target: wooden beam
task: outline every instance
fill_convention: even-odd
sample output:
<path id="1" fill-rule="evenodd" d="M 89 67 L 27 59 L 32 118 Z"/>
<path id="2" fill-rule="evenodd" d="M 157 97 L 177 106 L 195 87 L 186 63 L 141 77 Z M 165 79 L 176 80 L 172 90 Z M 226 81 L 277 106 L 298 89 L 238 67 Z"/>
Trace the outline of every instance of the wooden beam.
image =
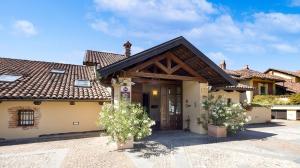
<path id="1" fill-rule="evenodd" d="M 202 78 L 203 81 L 205 81 L 207 80 L 202 77 L 193 69 L 181 60 L 175 56 L 175 55 L 170 52 L 168 52 L 166 53 L 167 57 L 168 57 L 181 66 L 182 70 L 183 69 L 192 75 L 196 77 Z"/>
<path id="2" fill-rule="evenodd" d="M 162 60 L 163 59 L 167 57 L 163 55 L 162 56 L 158 56 L 149 60 L 150 61 L 147 61 L 134 67 L 127 71 L 134 72 L 139 71 L 153 64 L 158 61 Z"/>
<path id="3" fill-rule="evenodd" d="M 171 59 L 169 58 L 167 58 L 167 65 L 168 69 L 169 69 L 173 68 L 170 66 L 172 66 L 171 63 Z"/>
<path id="4" fill-rule="evenodd" d="M 169 74 L 171 74 L 169 69 L 159 62 L 157 60 L 155 63 L 156 67 L 157 66 L 166 73 Z"/>
<path id="5" fill-rule="evenodd" d="M 181 84 L 181 81 L 175 80 L 177 81 L 173 80 L 168 80 L 154 79 L 144 78 L 138 77 L 134 77 L 133 79 L 132 77 L 132 82 L 136 83 L 151 84 L 155 84 L 153 85 L 158 84 Z"/>
<path id="6" fill-rule="evenodd" d="M 202 81 L 204 80 L 200 77 L 196 77 L 182 76 L 175 75 L 163 74 L 152 73 L 138 72 L 125 72 L 125 75 L 129 77 L 138 77 L 153 78 L 164 79 L 175 80 L 192 81 L 206 82 L 207 81 Z"/>
<path id="7" fill-rule="evenodd" d="M 181 68 L 181 66 L 179 65 L 177 65 L 170 70 L 170 74 L 174 73 L 175 72 Z"/>

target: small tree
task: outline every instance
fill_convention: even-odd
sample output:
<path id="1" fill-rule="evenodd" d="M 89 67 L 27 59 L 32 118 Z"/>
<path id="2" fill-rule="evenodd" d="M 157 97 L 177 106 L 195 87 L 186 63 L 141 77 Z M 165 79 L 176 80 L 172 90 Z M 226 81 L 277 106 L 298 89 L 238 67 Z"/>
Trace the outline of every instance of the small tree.
<path id="1" fill-rule="evenodd" d="M 211 94 L 203 103 L 204 110 L 205 109 L 208 113 L 208 123 L 210 123 L 213 125 L 220 126 L 224 126 L 226 127 L 228 132 L 232 134 L 236 134 L 239 131 L 244 129 L 244 125 L 249 121 L 249 119 L 246 115 L 246 110 L 240 105 L 242 104 L 228 104 L 222 100 L 222 97 L 218 97 L 216 100 Z"/>
<path id="2" fill-rule="evenodd" d="M 124 143 L 129 140 L 133 138 L 138 140 L 150 135 L 151 135 L 152 131 L 151 127 L 155 123 L 148 116 L 146 112 L 144 112 L 143 107 L 139 104 L 132 104 L 128 102 L 124 101 L 119 103 L 119 105 L 115 107 L 111 104 L 106 103 L 104 104 L 100 113 L 99 122 L 106 130 L 107 134 L 111 136 L 112 140 L 120 143 Z"/>

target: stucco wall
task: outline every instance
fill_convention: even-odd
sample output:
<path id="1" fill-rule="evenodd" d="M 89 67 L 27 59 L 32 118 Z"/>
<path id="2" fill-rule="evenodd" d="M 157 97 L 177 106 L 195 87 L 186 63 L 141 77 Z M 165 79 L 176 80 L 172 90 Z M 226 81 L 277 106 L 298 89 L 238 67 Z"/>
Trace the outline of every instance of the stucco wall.
<path id="1" fill-rule="evenodd" d="M 206 114 L 205 110 L 203 109 L 202 104 L 203 99 L 207 97 L 208 95 L 208 87 L 207 83 L 200 83 L 196 81 L 183 81 L 183 127 L 185 130 L 188 126 L 186 121 L 189 117 L 190 121 L 190 125 L 189 123 L 190 131 L 192 132 L 202 134 L 206 134 L 207 130 L 198 122 L 199 120 L 203 121 L 203 119 L 201 119 L 201 114 Z"/>
<path id="2" fill-rule="evenodd" d="M 228 98 L 229 99 L 230 98 L 232 103 L 240 103 L 240 92 L 235 91 L 231 92 L 227 92 L 223 90 L 219 90 L 221 91 L 214 92 L 210 92 L 210 94 L 216 98 L 220 96 L 221 96 L 224 101 L 226 102 Z"/>
<path id="3" fill-rule="evenodd" d="M 281 77 L 288 80 L 294 80 L 295 77 L 294 77 L 290 75 L 278 72 L 273 72 L 273 75 L 276 76 Z"/>
<path id="4" fill-rule="evenodd" d="M 271 108 L 269 107 L 251 107 L 247 112 L 247 116 L 250 116 L 251 118 L 251 120 L 247 123 L 250 124 L 261 123 L 265 123 L 271 121 Z"/>
<path id="5" fill-rule="evenodd" d="M 253 98 L 253 91 L 247 91 L 240 94 L 240 102 L 246 102 L 250 104 L 252 102 Z M 246 80 L 244 81 L 240 81 L 241 84 L 247 85 L 253 87 L 253 81 L 251 80 Z"/>
<path id="6" fill-rule="evenodd" d="M 0 105 L 0 138 L 10 139 L 23 138 L 37 137 L 40 135 L 61 133 L 76 132 L 91 131 L 100 129 L 97 123 L 98 114 L 101 109 L 101 105 L 97 102 L 75 102 L 75 105 L 70 105 L 69 102 L 43 102 L 39 105 L 34 105 L 32 101 L 3 101 Z M 11 119 L 12 108 L 15 110 L 19 108 L 31 108 L 39 112 L 39 122 L 33 127 L 14 127 L 9 126 L 9 122 Z M 79 125 L 73 125 L 73 122 L 79 122 Z"/>

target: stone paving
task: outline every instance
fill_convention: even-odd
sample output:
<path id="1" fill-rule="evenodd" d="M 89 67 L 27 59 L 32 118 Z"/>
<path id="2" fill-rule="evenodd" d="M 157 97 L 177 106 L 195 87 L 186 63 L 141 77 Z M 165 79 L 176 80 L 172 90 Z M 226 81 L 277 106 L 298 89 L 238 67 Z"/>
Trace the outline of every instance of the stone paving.
<path id="1" fill-rule="evenodd" d="M 232 168 L 236 167 L 255 168 L 263 168 L 267 167 L 274 168 L 300 168 L 300 121 L 274 121 L 276 123 L 256 125 L 252 125 L 245 131 L 236 136 L 227 138 L 212 138 L 212 137 L 179 131 L 158 132 L 144 141 L 137 143 L 134 150 L 127 150 L 126 153 L 137 167 L 182 167 L 186 168 L 190 167 L 199 168 Z"/>
<path id="2" fill-rule="evenodd" d="M 276 123 L 256 125 L 252 125 L 245 131 L 236 136 L 227 138 L 213 138 L 205 135 L 201 135 L 179 131 L 169 131 L 157 132 L 145 140 L 139 142 L 135 142 L 135 148 L 131 150 L 121 151 L 116 151 L 116 146 L 113 144 L 108 144 L 108 137 L 96 135 L 88 136 L 81 135 L 77 136 L 64 137 L 58 136 L 21 141 L 0 142 L 0 168 L 21 167 L 19 168 L 36 167 L 99 167 L 103 168 L 107 167 L 124 168 L 139 167 L 148 168 L 152 167 L 159 168 L 190 168 L 230 168 L 240 167 L 245 168 L 300 168 L 300 121 L 276 121 Z"/>
<path id="3" fill-rule="evenodd" d="M 14 141 L 2 143 L 0 141 L 0 168 L 51 168 L 66 167 L 75 168 L 80 167 L 84 168 L 88 167 L 103 168 L 107 167 L 118 168 L 130 168 L 135 167 L 129 158 L 121 151 L 115 151 L 116 147 L 113 143 L 108 144 L 108 137 L 101 136 L 97 135 L 96 137 L 84 137 L 80 136 L 64 138 L 60 137 L 27 140 L 20 142 L 18 141 L 14 142 Z"/>

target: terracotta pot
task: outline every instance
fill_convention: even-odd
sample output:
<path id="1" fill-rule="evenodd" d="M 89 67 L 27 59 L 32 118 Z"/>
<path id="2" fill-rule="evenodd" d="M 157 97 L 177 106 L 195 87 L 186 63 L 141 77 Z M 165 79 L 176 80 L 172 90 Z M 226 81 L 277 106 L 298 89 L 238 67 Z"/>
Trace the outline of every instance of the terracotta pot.
<path id="1" fill-rule="evenodd" d="M 132 149 L 133 147 L 133 138 L 128 140 L 124 143 L 117 142 L 117 149 L 119 150 L 128 149 Z"/>
<path id="2" fill-rule="evenodd" d="M 211 136 L 219 138 L 222 137 L 227 137 L 227 130 L 225 126 L 217 126 L 209 124 L 208 127 L 208 135 Z"/>

